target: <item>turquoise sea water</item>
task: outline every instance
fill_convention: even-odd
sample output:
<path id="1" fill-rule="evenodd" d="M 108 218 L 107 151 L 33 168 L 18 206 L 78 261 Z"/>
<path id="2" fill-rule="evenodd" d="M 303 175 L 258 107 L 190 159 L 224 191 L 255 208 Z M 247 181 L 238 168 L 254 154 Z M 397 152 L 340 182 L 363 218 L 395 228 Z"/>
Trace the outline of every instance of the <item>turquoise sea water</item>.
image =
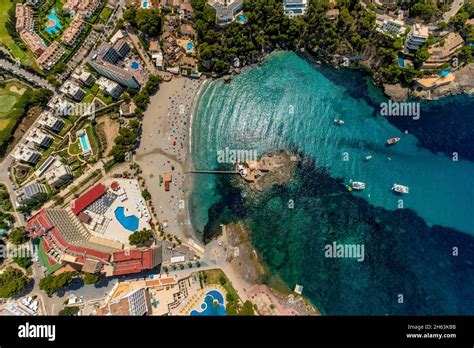
<path id="1" fill-rule="evenodd" d="M 472 245 L 474 230 L 474 198 L 471 130 L 466 127 L 474 114 L 474 99 L 463 96 L 452 98 L 453 106 L 447 100 L 421 104 L 420 121 L 405 117 L 389 119 L 378 115 L 379 103 L 386 99 L 359 73 L 311 65 L 293 53 L 281 52 L 273 55 L 263 66 L 247 70 L 226 86 L 220 81 L 210 83 L 203 92 L 193 120 L 192 153 L 195 169 L 217 169 L 217 151 L 225 148 L 255 150 L 260 153 L 291 147 L 297 148 L 305 158 L 291 183 L 258 195 L 243 196 L 242 192 L 230 187 L 229 179 L 210 175 L 195 176 L 195 190 L 191 199 L 192 222 L 195 227 L 206 234 L 222 222 L 239 219 L 250 227 L 254 244 L 271 268 L 292 288 L 297 282 L 305 287 L 305 294 L 326 314 L 413 314 L 474 313 L 474 297 L 460 288 L 462 278 L 474 282 L 473 249 L 454 258 L 451 250 L 458 245 Z M 336 240 L 347 243 L 356 241 L 366 245 L 367 260 L 361 263 L 323 258 L 324 245 Z M 366 190 L 350 194 L 343 189 L 350 179 L 366 182 Z M 394 183 L 410 186 L 410 194 L 403 196 L 395 195 L 389 190 Z M 401 293 L 410 298 L 411 302 L 400 305 L 395 298 Z M 391 146 L 386 146 L 386 138 L 400 137 L 401 141 Z M 343 127 L 333 124 L 335 118 L 345 120 Z M 288 209 L 289 200 L 294 201 L 295 209 Z M 457 152 L 458 160 L 453 161 L 452 152 Z M 369 154 L 373 160 L 364 161 Z"/>

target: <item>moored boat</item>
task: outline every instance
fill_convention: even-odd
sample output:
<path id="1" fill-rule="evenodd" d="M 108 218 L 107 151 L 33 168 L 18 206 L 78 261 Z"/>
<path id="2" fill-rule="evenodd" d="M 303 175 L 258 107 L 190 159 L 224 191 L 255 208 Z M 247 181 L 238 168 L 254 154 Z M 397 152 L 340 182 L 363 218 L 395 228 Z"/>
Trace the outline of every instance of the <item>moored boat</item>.
<path id="1" fill-rule="evenodd" d="M 409 193 L 409 188 L 406 186 L 404 186 L 396 183 L 392 186 L 392 190 L 399 193 Z"/>
<path id="2" fill-rule="evenodd" d="M 334 119 L 334 123 L 338 125 L 343 125 L 344 123 L 344 121 L 340 119 Z"/>
<path id="3" fill-rule="evenodd" d="M 387 139 L 387 144 L 391 145 L 392 144 L 396 143 L 396 142 L 400 141 L 400 138 L 396 137 L 398 138 L 393 138 Z"/>
<path id="4" fill-rule="evenodd" d="M 357 190 L 364 190 L 366 185 L 364 184 L 366 183 L 355 181 L 351 181 L 351 185 L 352 189 Z"/>
<path id="5" fill-rule="evenodd" d="M 365 160 L 368 161 L 372 159 L 373 157 L 370 155 L 369 155 L 365 157 Z"/>

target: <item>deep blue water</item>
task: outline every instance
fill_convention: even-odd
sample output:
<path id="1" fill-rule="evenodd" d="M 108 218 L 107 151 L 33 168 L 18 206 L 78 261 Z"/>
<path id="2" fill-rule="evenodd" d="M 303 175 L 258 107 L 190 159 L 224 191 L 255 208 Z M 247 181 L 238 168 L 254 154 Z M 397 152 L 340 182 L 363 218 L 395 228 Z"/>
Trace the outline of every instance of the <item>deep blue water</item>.
<path id="1" fill-rule="evenodd" d="M 225 148 L 255 150 L 259 153 L 291 147 L 300 151 L 304 159 L 291 182 L 259 194 L 246 194 L 231 185 L 231 179 L 223 176 L 201 175 L 195 177 L 195 188 L 191 200 L 192 223 L 206 238 L 216 234 L 219 224 L 239 219 L 250 228 L 255 246 L 271 269 L 293 289 L 295 283 L 304 285 L 304 294 L 326 314 L 474 314 L 474 296 L 465 289 L 465 285 L 474 283 L 473 259 L 474 209 L 474 189 L 472 183 L 474 151 L 472 119 L 474 108 L 474 98 L 459 96 L 420 104 L 420 119 L 380 116 L 380 103 L 387 101 L 364 75 L 358 72 L 337 70 L 323 66 L 312 66 L 292 52 L 281 52 L 271 56 L 263 66 L 247 70 L 226 86 L 221 81 L 211 82 L 202 93 L 193 122 L 192 153 L 195 169 L 218 168 L 217 151 Z M 334 242 L 363 244 L 366 249 L 366 260 L 360 263 L 350 259 L 329 259 L 324 256 L 324 245 Z M 350 179 L 366 182 L 367 190 L 349 194 L 344 187 Z M 394 182 L 409 186 L 410 194 L 403 196 L 394 195 L 390 190 Z M 386 138 L 400 137 L 401 141 L 391 146 L 386 146 Z M 335 118 L 345 120 L 343 127 L 332 123 Z M 460 246 L 463 252 L 453 257 L 453 249 Z M 404 304 L 397 302 L 399 294 L 404 295 Z M 294 201 L 294 209 L 287 208 L 289 200 Z M 363 161 L 367 155 L 374 157 L 369 161 Z"/>

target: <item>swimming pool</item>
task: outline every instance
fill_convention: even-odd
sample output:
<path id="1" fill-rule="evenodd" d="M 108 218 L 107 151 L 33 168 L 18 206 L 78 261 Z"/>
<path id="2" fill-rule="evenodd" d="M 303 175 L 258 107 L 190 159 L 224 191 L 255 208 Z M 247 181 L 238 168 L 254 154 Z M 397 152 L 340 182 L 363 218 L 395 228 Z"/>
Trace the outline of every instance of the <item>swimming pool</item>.
<path id="1" fill-rule="evenodd" d="M 442 70 L 439 74 L 439 75 L 444 77 L 445 76 L 449 75 L 451 72 L 451 70 L 449 69 L 445 69 L 447 70 Z"/>
<path id="2" fill-rule="evenodd" d="M 134 61 L 132 61 L 130 65 L 133 70 L 136 70 L 140 67 L 139 66 L 138 62 Z"/>
<path id="3" fill-rule="evenodd" d="M 59 20 L 56 15 L 57 9 L 56 7 L 51 10 L 51 11 L 48 17 L 48 19 L 47 26 L 48 24 L 50 25 L 45 28 L 46 33 L 51 34 L 49 35 L 54 34 L 60 31 L 62 27 Z"/>
<path id="4" fill-rule="evenodd" d="M 245 24 L 247 21 L 247 17 L 244 15 L 242 14 L 237 17 L 237 22 L 241 24 Z"/>
<path id="5" fill-rule="evenodd" d="M 125 208 L 123 207 L 117 207 L 114 212 L 116 218 L 121 225 L 126 229 L 133 232 L 137 230 L 139 225 L 139 219 L 137 216 L 133 215 L 125 216 Z"/>
<path id="6" fill-rule="evenodd" d="M 84 154 L 92 152 L 91 151 L 91 150 L 89 142 L 87 135 L 87 134 L 84 130 L 79 137 L 79 138 L 81 145 Z"/>
<path id="7" fill-rule="evenodd" d="M 186 50 L 190 51 L 193 50 L 193 44 L 192 42 L 188 42 L 186 46 Z"/>
<path id="8" fill-rule="evenodd" d="M 404 68 L 405 66 L 405 62 L 403 58 L 399 57 L 397 59 L 399 67 Z"/>
<path id="9" fill-rule="evenodd" d="M 142 5 L 143 8 L 147 8 L 148 6 L 148 2 L 146 1 L 144 1 Z"/>
<path id="10" fill-rule="evenodd" d="M 189 316 L 226 316 L 226 310 L 224 304 L 224 298 L 221 292 L 217 290 L 211 290 L 206 293 L 203 303 L 200 306 L 203 311 L 192 310 Z"/>

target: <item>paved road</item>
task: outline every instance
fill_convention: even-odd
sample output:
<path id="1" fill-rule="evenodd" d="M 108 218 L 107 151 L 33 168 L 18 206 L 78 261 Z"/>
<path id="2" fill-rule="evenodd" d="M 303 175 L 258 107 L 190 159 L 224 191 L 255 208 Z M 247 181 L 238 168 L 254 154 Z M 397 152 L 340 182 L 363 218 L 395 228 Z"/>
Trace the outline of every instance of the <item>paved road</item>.
<path id="1" fill-rule="evenodd" d="M 443 15 L 442 20 L 447 23 L 459 10 L 463 5 L 464 4 L 464 0 L 454 0 L 454 1 L 451 6 L 451 9 L 445 13 Z"/>
<path id="2" fill-rule="evenodd" d="M 47 82 L 48 81 L 26 70 L 21 67 L 17 66 L 9 61 L 4 59 L 0 59 L 0 67 L 1 67 L 15 75 L 24 78 L 29 81 L 41 87 L 46 88 L 54 92 L 55 88 Z"/>

